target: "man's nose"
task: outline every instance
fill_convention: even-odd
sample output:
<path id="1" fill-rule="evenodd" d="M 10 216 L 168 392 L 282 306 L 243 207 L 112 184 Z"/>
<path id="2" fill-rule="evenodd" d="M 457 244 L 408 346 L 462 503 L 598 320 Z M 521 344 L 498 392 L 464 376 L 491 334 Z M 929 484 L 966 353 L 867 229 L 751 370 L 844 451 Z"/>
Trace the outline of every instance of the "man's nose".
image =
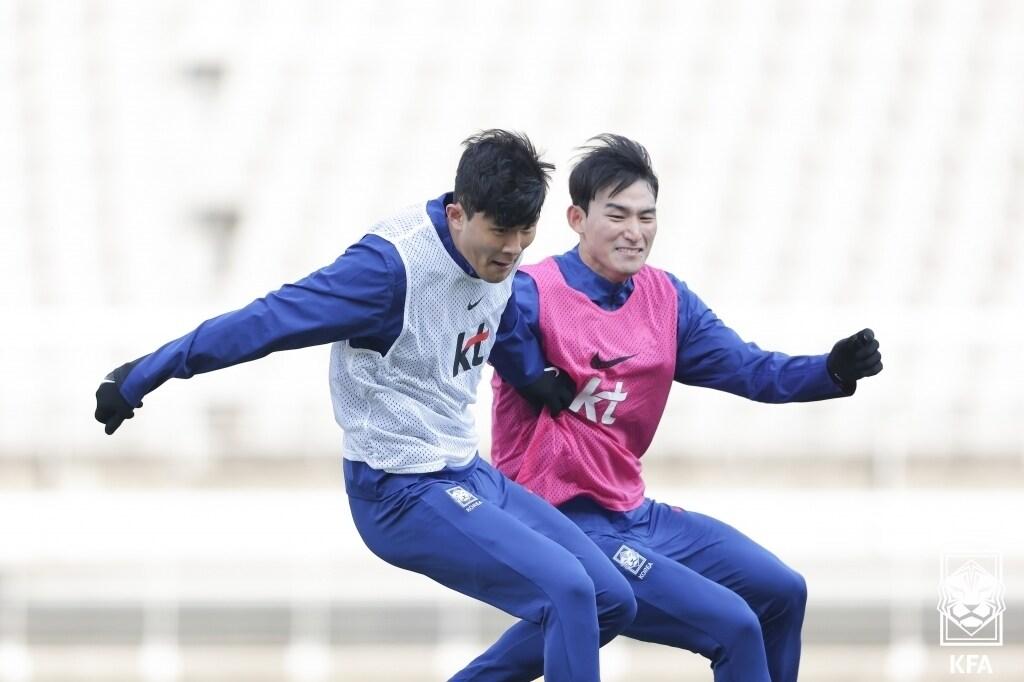
<path id="1" fill-rule="evenodd" d="M 525 236 L 518 232 L 516 232 L 504 240 L 502 251 L 507 254 L 517 256 L 524 250 L 523 242 Z"/>
<path id="2" fill-rule="evenodd" d="M 642 234 L 640 228 L 640 223 L 638 219 L 632 218 L 624 222 L 624 236 L 631 241 L 640 241 Z"/>

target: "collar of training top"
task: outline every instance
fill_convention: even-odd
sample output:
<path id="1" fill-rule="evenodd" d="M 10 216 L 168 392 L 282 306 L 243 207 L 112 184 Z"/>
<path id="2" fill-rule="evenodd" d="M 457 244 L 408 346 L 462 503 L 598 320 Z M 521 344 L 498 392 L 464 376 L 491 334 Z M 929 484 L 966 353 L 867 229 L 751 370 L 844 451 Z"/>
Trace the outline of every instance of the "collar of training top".
<path id="1" fill-rule="evenodd" d="M 455 246 L 447 224 L 446 205 L 454 202 L 453 192 L 449 192 L 427 202 L 426 211 L 439 236 L 445 249 L 460 268 L 472 277 L 478 277 L 476 272 Z"/>
<path id="2" fill-rule="evenodd" d="M 583 261 L 579 254 L 578 246 L 565 253 L 555 257 L 556 262 L 566 281 L 570 286 L 582 292 L 596 304 L 602 308 L 612 310 L 616 309 L 624 304 L 634 289 L 633 277 L 628 278 L 622 283 L 611 282 L 589 268 Z"/>

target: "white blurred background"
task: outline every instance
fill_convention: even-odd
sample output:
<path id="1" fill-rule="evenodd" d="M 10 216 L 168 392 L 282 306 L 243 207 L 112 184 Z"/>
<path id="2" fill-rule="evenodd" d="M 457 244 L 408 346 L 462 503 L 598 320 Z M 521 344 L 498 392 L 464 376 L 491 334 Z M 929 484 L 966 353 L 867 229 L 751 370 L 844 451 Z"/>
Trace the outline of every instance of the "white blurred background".
<path id="1" fill-rule="evenodd" d="M 802 680 L 949 680 L 949 653 L 988 654 L 996 679 L 1024 680 L 1024 537 L 1024 382 L 1024 4 L 1009 0 L 849 0 L 562 2 L 0 0 L 0 301 L 3 323 L 0 400 L 0 682 L 85 680 L 204 681 L 440 680 L 457 671 L 511 621 L 508 617 L 371 556 L 352 529 L 340 472 L 340 436 L 328 404 L 326 347 L 288 353 L 160 388 L 113 438 L 92 419 L 94 387 L 106 372 L 217 315 L 331 262 L 378 218 L 451 189 L 462 139 L 484 127 L 524 130 L 558 167 L 529 262 L 573 245 L 564 217 L 573 148 L 601 131 L 627 134 L 648 146 L 660 176 L 659 235 L 651 262 L 677 274 L 745 338 L 790 354 L 827 352 L 836 340 L 871 325 L 882 343 L 886 371 L 861 385 L 855 398 L 810 405 L 771 406 L 677 385 L 658 437 L 644 460 L 651 496 L 728 520 L 806 575 L 810 589 Z M 952 651 L 938 646 L 939 561 L 951 549 L 1002 553 L 1007 597 L 1004 647 Z M 711 680 L 706 661 L 690 653 L 619 639 L 603 650 L 604 680 Z M 487 453 L 489 392 L 484 383 L 478 420 Z"/>

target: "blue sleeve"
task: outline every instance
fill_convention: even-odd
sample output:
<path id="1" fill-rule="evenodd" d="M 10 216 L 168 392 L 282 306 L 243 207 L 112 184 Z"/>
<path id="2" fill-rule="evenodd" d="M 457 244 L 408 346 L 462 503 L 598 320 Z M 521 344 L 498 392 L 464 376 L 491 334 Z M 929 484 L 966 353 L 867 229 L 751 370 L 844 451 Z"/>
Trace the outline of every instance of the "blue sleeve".
<path id="1" fill-rule="evenodd" d="M 205 321 L 190 333 L 166 344 L 138 362 L 119 388 L 127 402 L 137 406 L 143 397 L 170 378 L 185 378 L 260 358 L 276 351 L 306 347 L 347 339 L 385 353 L 401 331 L 405 294 L 405 271 L 393 245 L 377 236 L 369 235 L 351 247 L 332 264 L 292 284 L 287 284 L 240 309 Z"/>
<path id="2" fill-rule="evenodd" d="M 685 384 L 713 388 L 758 401 L 770 403 L 807 402 L 849 395 L 830 376 L 826 368 L 827 355 L 795 356 L 761 350 L 756 344 L 744 342 L 737 333 L 725 325 L 705 303 L 682 282 L 670 275 L 678 293 L 679 311 L 675 380 Z"/>
<path id="3" fill-rule="evenodd" d="M 523 386 L 539 378 L 543 372 L 546 362 L 541 348 L 537 331 L 539 320 L 538 308 L 539 302 L 536 285 L 530 276 L 522 272 L 516 272 L 513 284 L 512 294 L 502 315 L 496 341 L 488 359 L 502 378 L 514 386 Z"/>

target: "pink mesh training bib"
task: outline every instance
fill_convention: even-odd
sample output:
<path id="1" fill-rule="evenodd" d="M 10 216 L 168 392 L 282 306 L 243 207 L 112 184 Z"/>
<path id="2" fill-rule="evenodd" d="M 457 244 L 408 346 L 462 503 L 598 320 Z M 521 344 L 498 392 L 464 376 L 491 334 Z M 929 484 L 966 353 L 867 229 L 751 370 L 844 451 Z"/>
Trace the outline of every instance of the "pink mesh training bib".
<path id="1" fill-rule="evenodd" d="M 553 257 L 522 269 L 534 279 L 538 288 L 541 341 L 548 362 L 567 371 L 577 384 L 577 395 L 569 410 L 553 420 L 545 410 L 540 415 L 511 387 L 494 374 L 492 462 L 506 475 L 555 505 L 583 495 L 614 511 L 628 511 L 642 504 L 644 491 L 640 459 L 650 445 L 665 406 L 674 375 L 677 342 L 678 298 L 672 283 L 662 271 L 646 266 L 633 276 L 634 290 L 624 305 L 615 311 L 605 311 L 566 283 Z"/>

